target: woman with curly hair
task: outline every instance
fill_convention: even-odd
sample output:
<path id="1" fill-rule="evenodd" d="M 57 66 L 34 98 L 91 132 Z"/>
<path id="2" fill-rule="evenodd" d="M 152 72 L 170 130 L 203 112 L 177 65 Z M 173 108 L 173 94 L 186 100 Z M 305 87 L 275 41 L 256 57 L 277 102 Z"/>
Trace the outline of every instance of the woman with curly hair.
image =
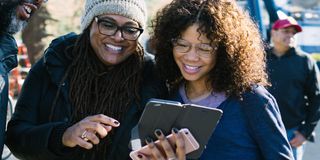
<path id="1" fill-rule="evenodd" d="M 291 149 L 286 137 L 285 129 L 281 119 L 277 104 L 273 96 L 269 94 L 263 86 L 268 86 L 267 76 L 265 69 L 265 58 L 263 46 L 258 29 L 246 13 L 239 8 L 234 0 L 175 0 L 158 12 L 153 24 L 154 32 L 151 39 L 152 45 L 155 50 L 156 62 L 161 75 L 165 78 L 171 94 L 171 99 L 186 103 L 190 103 L 222 109 L 223 115 L 207 145 L 200 159 L 243 159 L 248 160 L 273 159 L 292 159 Z"/>

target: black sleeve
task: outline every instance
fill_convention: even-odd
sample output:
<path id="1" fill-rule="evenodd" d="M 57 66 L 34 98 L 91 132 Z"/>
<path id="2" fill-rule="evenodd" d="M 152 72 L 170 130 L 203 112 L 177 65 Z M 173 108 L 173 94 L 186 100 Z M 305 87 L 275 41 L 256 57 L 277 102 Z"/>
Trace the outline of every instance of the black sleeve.
<path id="1" fill-rule="evenodd" d="M 306 116 L 305 123 L 298 128 L 299 132 L 304 135 L 307 139 L 310 139 L 311 135 L 315 128 L 320 118 L 320 83 L 319 76 L 320 78 L 319 70 L 316 64 L 312 59 L 308 57 L 307 60 L 307 65 L 308 71 L 307 80 L 304 87 L 305 89 L 305 95 L 307 96 L 308 100 L 308 105 L 306 111 Z"/>
<path id="2" fill-rule="evenodd" d="M 249 122 L 250 130 L 263 156 L 263 159 L 268 160 L 274 160 L 278 159 L 285 160 L 289 160 L 293 159 L 292 151 L 289 142 L 288 142 L 284 125 L 282 121 L 280 112 L 275 99 L 265 90 L 260 87 L 254 91 L 255 93 L 248 94 L 244 96 L 243 105 L 243 110 L 248 121 Z"/>
<path id="3" fill-rule="evenodd" d="M 67 122 L 39 122 L 39 115 L 43 114 L 39 112 L 39 104 L 41 101 L 43 89 L 48 85 L 48 75 L 43 72 L 45 72 L 45 68 L 42 61 L 40 61 L 31 69 L 25 81 L 19 98 L 17 102 L 13 116 L 8 125 L 7 131 L 6 135 L 7 135 L 6 143 L 9 148 L 14 155 L 18 158 L 23 159 L 44 160 L 48 160 L 60 157 L 55 153 L 49 149 L 50 141 L 50 137 L 53 130 L 58 127 L 65 124 Z M 48 109 L 50 109 L 51 105 L 47 105 Z M 59 140 L 61 141 L 62 134 Z"/>
<path id="4" fill-rule="evenodd" d="M 62 144 L 62 137 L 65 131 L 69 126 L 70 128 L 70 124 L 64 123 L 61 124 L 56 126 L 52 129 L 52 130 L 51 134 L 49 138 L 49 142 L 48 146 L 49 150 L 56 154 L 56 155 L 61 156 L 65 156 L 69 155 L 68 157 L 72 156 L 73 152 L 74 150 L 75 152 L 75 148 L 73 148 L 67 147 Z"/>

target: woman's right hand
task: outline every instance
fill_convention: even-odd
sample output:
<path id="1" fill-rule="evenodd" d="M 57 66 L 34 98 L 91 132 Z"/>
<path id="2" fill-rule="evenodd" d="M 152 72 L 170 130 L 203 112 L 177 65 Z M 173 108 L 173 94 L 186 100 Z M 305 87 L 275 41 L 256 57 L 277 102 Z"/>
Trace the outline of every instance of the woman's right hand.
<path id="1" fill-rule="evenodd" d="M 112 118 L 102 114 L 98 114 L 98 115 L 89 116 L 83 119 L 77 123 L 68 128 L 67 129 L 64 133 L 62 139 L 62 144 L 68 147 L 73 147 L 77 146 L 77 145 L 86 149 L 91 149 L 93 146 L 93 144 L 98 144 L 102 138 L 106 137 L 109 131 L 110 132 L 111 131 L 113 127 L 117 127 L 121 124 L 118 121 Z"/>
<path id="2" fill-rule="evenodd" d="M 178 130 L 174 128 L 172 131 L 174 142 L 174 144 L 170 144 L 169 140 L 164 136 L 163 132 L 159 129 L 155 130 L 155 134 L 159 140 L 160 141 L 159 145 L 157 145 L 149 138 L 145 139 L 151 153 L 151 155 L 143 155 L 141 152 L 138 156 L 140 160 L 185 160 L 186 158 L 186 153 L 184 139 L 182 135 Z"/>

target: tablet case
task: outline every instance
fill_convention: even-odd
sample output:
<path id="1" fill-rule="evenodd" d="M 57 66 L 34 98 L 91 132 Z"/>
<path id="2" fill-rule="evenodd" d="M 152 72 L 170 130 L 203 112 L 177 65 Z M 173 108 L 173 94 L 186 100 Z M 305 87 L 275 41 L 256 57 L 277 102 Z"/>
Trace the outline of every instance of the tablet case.
<path id="1" fill-rule="evenodd" d="M 200 145 L 200 148 L 197 150 L 188 154 L 186 158 L 194 159 L 199 158 L 201 155 L 217 124 L 218 124 L 219 120 L 222 115 L 222 110 L 219 109 L 202 106 L 191 104 L 181 104 L 180 102 L 164 100 L 160 99 L 151 99 L 147 104 L 138 123 L 138 129 L 139 137 L 141 140 L 142 146 L 146 145 L 144 139 L 148 137 L 155 139 L 154 131 L 157 129 L 161 129 L 165 135 L 171 134 L 171 129 L 174 127 L 178 129 L 184 128 L 188 128 Z"/>

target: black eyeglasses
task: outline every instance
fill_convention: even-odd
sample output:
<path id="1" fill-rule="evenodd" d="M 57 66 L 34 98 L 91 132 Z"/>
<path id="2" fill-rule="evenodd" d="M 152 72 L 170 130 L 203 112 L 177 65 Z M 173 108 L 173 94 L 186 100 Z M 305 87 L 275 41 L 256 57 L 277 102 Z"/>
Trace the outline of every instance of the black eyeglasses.
<path id="1" fill-rule="evenodd" d="M 173 45 L 173 49 L 179 53 L 185 53 L 189 52 L 192 48 L 194 45 L 197 54 L 201 57 L 207 58 L 212 56 L 215 52 L 213 52 L 217 49 L 216 47 L 212 47 L 210 44 L 204 43 L 193 44 L 185 40 L 181 39 L 173 39 L 171 41 Z"/>
<path id="2" fill-rule="evenodd" d="M 95 17 L 95 20 L 98 25 L 99 32 L 104 35 L 111 36 L 115 35 L 118 32 L 116 31 L 120 31 L 123 38 L 127 40 L 137 40 L 144 30 L 141 28 L 129 26 L 119 26 L 116 24 L 108 20 L 99 19 L 98 17 Z"/>
<path id="3" fill-rule="evenodd" d="M 48 2 L 48 0 L 42 0 L 42 3 L 44 3 Z M 36 3 L 40 3 L 38 1 L 40 0 L 32 0 Z"/>

